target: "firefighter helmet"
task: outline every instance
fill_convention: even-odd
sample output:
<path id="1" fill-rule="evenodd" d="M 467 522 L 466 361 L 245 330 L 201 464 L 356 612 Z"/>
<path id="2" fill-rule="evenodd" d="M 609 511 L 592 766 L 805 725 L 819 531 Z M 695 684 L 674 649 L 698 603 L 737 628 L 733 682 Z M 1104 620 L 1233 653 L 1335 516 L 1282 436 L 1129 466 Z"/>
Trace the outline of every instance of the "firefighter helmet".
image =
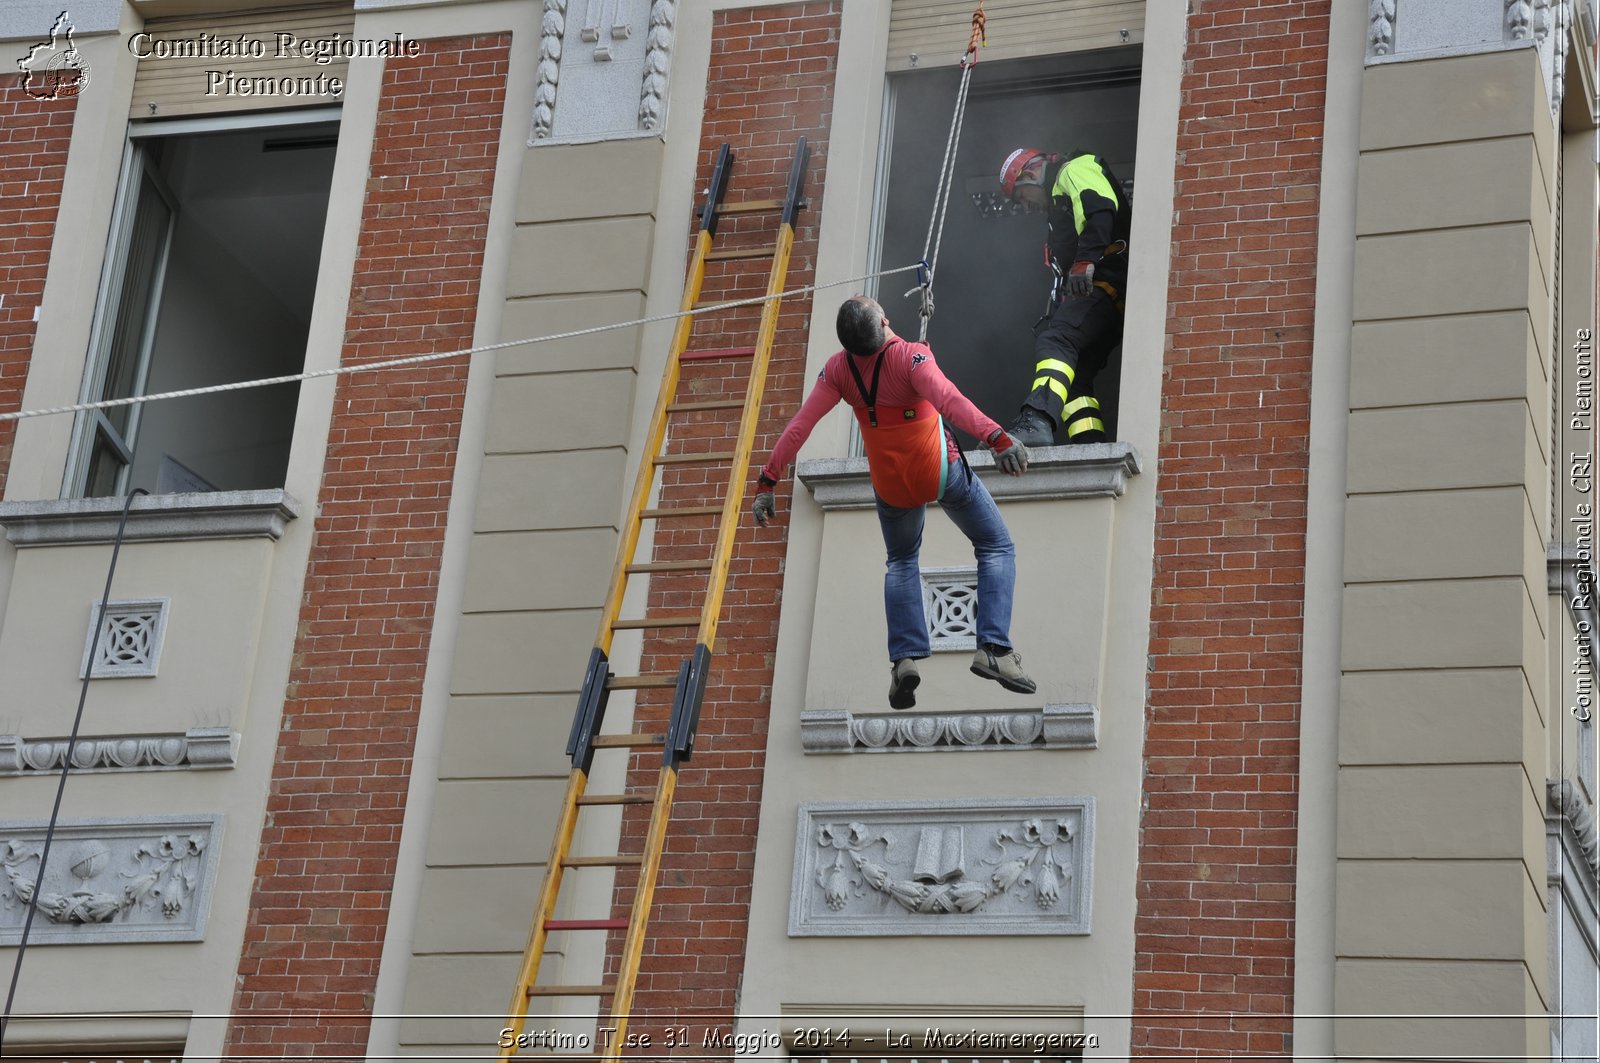
<path id="1" fill-rule="evenodd" d="M 1001 189 L 1006 198 L 1014 198 L 1016 189 L 1019 184 L 1043 184 L 1043 168 L 1041 167 L 1037 177 L 1024 177 L 1024 172 L 1037 160 L 1046 159 L 1045 153 L 1033 148 L 1019 148 L 1012 151 L 1006 158 L 1002 166 L 999 179 Z"/>

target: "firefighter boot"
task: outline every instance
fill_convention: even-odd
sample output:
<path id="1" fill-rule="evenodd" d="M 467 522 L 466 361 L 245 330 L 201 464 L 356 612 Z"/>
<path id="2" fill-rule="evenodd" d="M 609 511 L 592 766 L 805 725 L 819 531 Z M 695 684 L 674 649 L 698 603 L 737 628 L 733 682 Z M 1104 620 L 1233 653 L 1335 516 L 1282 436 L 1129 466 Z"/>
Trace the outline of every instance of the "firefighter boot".
<path id="1" fill-rule="evenodd" d="M 1007 690 L 1027 694 L 1035 692 L 1036 684 L 1022 669 L 1020 655 L 1012 649 L 984 643 L 975 652 L 970 669 L 974 674 L 996 681 Z"/>
<path id="2" fill-rule="evenodd" d="M 1044 412 L 1030 405 L 1024 405 L 1017 417 L 1007 431 L 1014 440 L 1026 447 L 1046 447 L 1053 445 L 1056 427 L 1052 418 Z"/>

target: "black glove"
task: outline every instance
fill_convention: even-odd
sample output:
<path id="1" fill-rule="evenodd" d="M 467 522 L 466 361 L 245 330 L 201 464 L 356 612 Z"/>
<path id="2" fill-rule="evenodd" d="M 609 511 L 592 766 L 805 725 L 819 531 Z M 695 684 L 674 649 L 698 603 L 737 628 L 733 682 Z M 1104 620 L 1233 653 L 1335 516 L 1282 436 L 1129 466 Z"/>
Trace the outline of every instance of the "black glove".
<path id="1" fill-rule="evenodd" d="M 1005 474 L 1012 476 L 1020 476 L 1026 471 L 1028 463 L 1027 449 L 1002 429 L 998 427 L 984 443 L 985 447 L 992 450 L 995 456 L 996 464 Z"/>
<path id="2" fill-rule="evenodd" d="M 1094 267 L 1092 263 L 1086 262 L 1076 262 L 1071 266 L 1066 278 L 1066 289 L 1069 295 L 1080 298 L 1090 296 L 1094 290 Z"/>
<path id="3" fill-rule="evenodd" d="M 758 481 L 758 491 L 755 496 L 751 509 L 752 514 L 758 526 L 765 527 L 776 515 L 775 495 L 773 489 L 776 485 L 774 481 L 769 480 L 763 474 Z"/>

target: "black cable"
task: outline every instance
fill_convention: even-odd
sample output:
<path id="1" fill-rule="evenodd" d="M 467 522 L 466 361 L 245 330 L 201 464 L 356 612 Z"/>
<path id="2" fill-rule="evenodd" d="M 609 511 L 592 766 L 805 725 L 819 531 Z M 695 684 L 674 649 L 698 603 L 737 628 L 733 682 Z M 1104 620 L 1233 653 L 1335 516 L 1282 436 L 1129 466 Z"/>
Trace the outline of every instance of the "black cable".
<path id="1" fill-rule="evenodd" d="M 75 718 L 68 738 L 53 808 L 47 827 L 32 895 L 26 906 L 26 916 L 18 946 L 16 959 L 3 1011 L 0 1015 L 0 1059 L 3 1055 L 5 1033 L 11 1019 L 14 999 L 36 909 L 35 905 L 42 889 L 47 862 L 62 803 L 66 780 L 69 772 L 103 631 L 104 621 L 119 553 L 124 538 L 125 528 L 134 498 L 149 492 L 138 487 L 127 495 L 116 534 L 104 589 L 95 618 L 89 656 L 81 686 Z"/>

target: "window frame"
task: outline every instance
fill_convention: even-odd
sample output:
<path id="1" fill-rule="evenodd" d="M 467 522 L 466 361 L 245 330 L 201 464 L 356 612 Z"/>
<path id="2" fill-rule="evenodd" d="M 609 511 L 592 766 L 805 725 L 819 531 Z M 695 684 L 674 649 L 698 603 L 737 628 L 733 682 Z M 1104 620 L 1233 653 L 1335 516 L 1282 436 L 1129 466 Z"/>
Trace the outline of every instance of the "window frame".
<path id="1" fill-rule="evenodd" d="M 281 111 L 245 112 L 187 118 L 128 122 L 111 218 L 79 393 L 78 403 L 99 402 L 111 361 L 110 344 L 117 322 L 122 285 L 126 282 L 127 257 L 138 211 L 138 194 L 147 180 L 168 206 L 169 217 L 147 299 L 151 310 L 141 333 L 131 395 L 143 395 L 148 377 L 166 270 L 179 212 L 174 194 L 149 158 L 144 144 L 173 137 L 339 122 L 343 109 L 338 105 Z M 75 420 L 62 479 L 61 498 L 87 498 L 97 442 L 104 439 L 120 462 L 114 495 L 126 494 L 145 403 L 132 403 L 126 431 L 118 432 L 101 409 L 81 411 Z"/>

